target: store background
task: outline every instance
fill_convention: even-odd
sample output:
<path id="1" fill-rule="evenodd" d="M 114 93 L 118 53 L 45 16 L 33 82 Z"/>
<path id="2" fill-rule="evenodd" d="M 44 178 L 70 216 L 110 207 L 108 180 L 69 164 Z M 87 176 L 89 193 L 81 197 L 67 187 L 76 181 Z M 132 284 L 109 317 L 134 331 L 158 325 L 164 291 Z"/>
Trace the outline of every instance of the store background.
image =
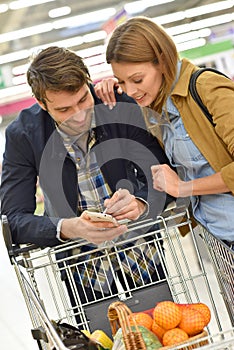
<path id="1" fill-rule="evenodd" d="M 1 25 L 0 40 L 0 164 L 4 147 L 4 134 L 5 128 L 16 116 L 21 109 L 31 105 L 34 101 L 26 83 L 25 74 L 30 56 L 41 48 L 51 45 L 65 46 L 75 51 L 83 57 L 90 70 L 93 80 L 98 81 L 103 77 L 111 75 L 110 66 L 105 63 L 105 44 L 109 34 L 112 29 L 127 18 L 136 15 L 145 15 L 156 20 L 164 26 L 173 37 L 182 56 L 189 58 L 199 65 L 215 67 L 234 78 L 234 1 L 230 0 L 219 1 L 205 0 L 167 0 L 161 1 L 147 0 L 131 2 L 124 1 L 94 0 L 87 1 L 67 0 L 25 1 L 0 1 L 0 21 Z M 35 350 L 37 346 L 30 333 L 31 323 L 14 271 L 10 263 L 1 234 L 0 241 L 0 341 L 2 350 Z M 190 240 L 187 240 L 188 252 L 193 251 Z M 215 279 L 211 281 L 214 291 L 218 291 Z M 220 312 L 225 312 L 221 303 Z M 206 260 L 206 254 L 202 252 Z"/>
<path id="2" fill-rule="evenodd" d="M 141 0 L 135 1 L 99 0 L 82 1 L 72 0 L 28 0 L 6 1 L 2 0 L 0 4 L 0 21 L 1 25 L 0 40 L 0 116 L 7 123 L 14 118 L 18 111 L 34 102 L 29 88 L 26 83 L 25 75 L 30 57 L 39 50 L 50 45 L 64 46 L 76 51 L 85 61 L 95 82 L 103 77 L 111 75 L 111 67 L 105 63 L 105 46 L 109 35 L 116 25 L 135 15 L 144 15 L 151 18 L 163 26 L 173 38 L 181 55 L 192 59 L 196 63 L 200 65 L 214 66 L 234 78 L 234 51 L 233 47 L 234 35 L 234 0 L 186 0 Z"/>

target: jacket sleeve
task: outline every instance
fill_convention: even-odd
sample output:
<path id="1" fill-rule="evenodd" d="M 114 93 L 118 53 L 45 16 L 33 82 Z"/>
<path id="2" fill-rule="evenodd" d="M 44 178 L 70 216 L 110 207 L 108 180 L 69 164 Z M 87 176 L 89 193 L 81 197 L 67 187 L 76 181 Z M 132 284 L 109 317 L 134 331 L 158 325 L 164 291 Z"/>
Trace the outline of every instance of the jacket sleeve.
<path id="1" fill-rule="evenodd" d="M 33 151 L 32 142 L 31 138 L 24 132 L 20 132 L 20 126 L 18 122 L 14 122 L 6 128 L 6 143 L 3 161 L 3 168 L 0 191 L 1 197 L 1 215 L 7 215 L 13 237 L 13 242 L 17 244 L 23 244 L 32 243 L 41 247 L 58 245 L 60 243 L 56 238 L 56 228 L 59 218 L 51 218 L 44 216 L 33 215 L 36 208 L 36 198 L 37 168 Z"/>
<path id="2" fill-rule="evenodd" d="M 224 181 L 234 195 L 234 176 L 233 178 L 234 170 L 234 116 L 233 118 L 234 110 L 234 82 L 220 75 L 215 75 L 215 84 L 214 81 L 214 73 L 205 73 L 207 74 L 203 74 L 197 83 L 197 89 L 204 103 L 212 115 L 213 122 L 215 123 L 215 131 L 219 138 L 218 142 L 223 143 L 228 153 L 229 154 L 224 155 L 226 164 L 221 167 L 221 174 Z M 206 89 L 201 87 L 206 85 Z"/>

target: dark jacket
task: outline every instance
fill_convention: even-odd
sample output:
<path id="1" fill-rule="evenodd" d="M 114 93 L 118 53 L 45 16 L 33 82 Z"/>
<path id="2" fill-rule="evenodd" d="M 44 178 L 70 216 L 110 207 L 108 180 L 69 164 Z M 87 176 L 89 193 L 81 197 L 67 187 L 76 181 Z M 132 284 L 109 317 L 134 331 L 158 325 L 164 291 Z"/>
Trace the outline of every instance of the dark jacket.
<path id="1" fill-rule="evenodd" d="M 6 128 L 6 146 L 4 155 L 1 185 L 1 214 L 7 215 L 15 243 L 33 243 L 42 247 L 60 244 L 56 237 L 56 227 L 60 218 L 69 218 L 80 214 L 77 210 L 77 175 L 75 165 L 64 146 L 61 137 L 57 131 L 53 119 L 37 103 L 22 111 L 16 119 Z M 140 108 L 129 98 L 125 94 L 116 97 L 120 103 L 111 111 L 97 99 L 91 86 L 91 91 L 95 99 L 96 137 L 97 142 L 94 147 L 99 165 L 106 180 L 113 192 L 119 187 L 127 188 L 136 196 L 146 199 L 150 204 L 150 215 L 155 216 L 162 211 L 169 198 L 165 194 L 153 190 L 150 168 L 151 164 L 162 163 L 168 163 L 166 156 L 155 138 L 146 131 Z M 36 208 L 36 185 L 38 177 L 43 190 L 45 205 L 45 216 L 40 216 L 33 215 Z"/>

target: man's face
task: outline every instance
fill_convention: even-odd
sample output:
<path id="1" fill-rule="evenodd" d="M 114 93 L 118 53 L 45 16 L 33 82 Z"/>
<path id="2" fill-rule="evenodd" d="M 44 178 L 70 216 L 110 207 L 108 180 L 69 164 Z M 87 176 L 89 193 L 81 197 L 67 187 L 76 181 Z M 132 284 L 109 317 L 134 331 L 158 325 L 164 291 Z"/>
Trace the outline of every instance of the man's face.
<path id="1" fill-rule="evenodd" d="M 66 91 L 62 91 L 56 92 L 51 90 L 47 90 L 46 93 L 47 98 L 46 103 L 46 107 L 41 103 L 39 103 L 41 107 L 45 110 L 46 109 L 51 116 L 59 126 L 59 128 L 67 134 L 72 136 L 79 135 L 89 130 L 90 128 L 92 117 L 94 104 L 94 100 L 88 86 L 85 83 L 78 92 L 73 93 Z"/>

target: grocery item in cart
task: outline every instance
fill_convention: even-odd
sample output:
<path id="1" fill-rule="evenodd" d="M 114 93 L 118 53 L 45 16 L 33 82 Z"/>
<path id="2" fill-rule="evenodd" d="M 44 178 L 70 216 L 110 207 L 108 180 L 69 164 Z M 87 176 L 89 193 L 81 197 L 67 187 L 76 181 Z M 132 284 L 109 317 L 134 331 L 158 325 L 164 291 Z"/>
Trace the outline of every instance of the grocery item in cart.
<path id="1" fill-rule="evenodd" d="M 160 324 L 159 328 L 164 329 L 160 326 L 162 325 L 166 328 L 161 336 L 157 332 L 153 333 L 156 328 L 152 327 L 151 331 L 145 327 L 139 325 L 141 321 L 141 318 L 137 324 L 137 319 L 128 307 L 122 302 L 115 302 L 110 305 L 108 311 L 108 316 L 114 338 L 114 342 L 113 349 L 117 350 L 122 349 L 122 344 L 125 345 L 126 350 L 131 350 L 134 344 L 136 350 L 148 349 L 171 349 L 175 346 L 182 344 L 198 339 L 202 339 L 200 343 L 198 342 L 196 347 L 200 345 L 208 344 L 207 338 L 202 340 L 208 333 L 203 329 L 207 325 L 205 322 L 205 318 L 202 313 L 197 310 L 192 308 L 194 304 L 180 305 L 170 301 L 164 301 L 157 304 L 152 313 L 154 325 L 157 325 L 158 320 Z M 194 330 L 193 336 L 180 327 L 182 322 L 187 324 L 187 329 Z M 191 319 L 183 318 L 183 310 L 189 311 Z M 132 327 L 131 320 L 136 321 L 136 326 Z M 141 344 L 142 340 L 145 344 L 145 347 Z M 156 335 L 156 338 L 151 335 L 152 333 Z M 205 309 L 207 305 L 203 304 Z M 149 313 L 145 314 L 150 317 Z M 140 336 L 141 341 L 138 340 Z M 196 313 L 199 317 L 197 318 Z"/>
<path id="2" fill-rule="evenodd" d="M 210 321 L 211 317 L 210 309 L 206 304 L 202 303 L 179 304 L 171 301 L 164 301 L 157 304 L 152 313 L 154 321 L 154 325 L 153 330 L 157 335 L 161 341 L 163 345 L 174 345 L 191 337 L 202 333 Z"/>
<path id="3" fill-rule="evenodd" d="M 98 344 L 92 339 L 85 335 L 82 331 L 75 327 L 67 323 L 63 323 L 52 321 L 52 323 L 54 327 L 61 339 L 63 343 L 66 347 L 66 349 L 83 350 L 99 350 Z"/>
<path id="4" fill-rule="evenodd" d="M 182 311 L 178 305 L 171 301 L 164 301 L 157 304 L 153 312 L 153 317 L 155 321 L 158 325 L 166 330 L 168 330 L 177 327 L 181 320 L 182 315 Z"/>
<path id="5" fill-rule="evenodd" d="M 180 343 L 189 339 L 189 337 L 187 333 L 183 330 L 179 328 L 175 328 L 168 330 L 164 333 L 163 338 L 163 345 L 168 346 L 172 346 L 176 344 Z"/>
<path id="6" fill-rule="evenodd" d="M 155 350 L 160 348 L 161 344 L 156 335 L 153 334 L 150 330 L 143 326 L 138 326 L 133 317 L 131 317 L 132 313 L 125 303 L 121 302 L 114 302 L 109 306 L 108 311 L 108 317 L 111 325 L 112 333 L 114 337 L 114 344 L 112 350 L 118 350 L 123 349 L 130 350 L 134 349 L 145 350 Z M 130 318 L 135 324 L 134 326 L 131 325 Z"/>

